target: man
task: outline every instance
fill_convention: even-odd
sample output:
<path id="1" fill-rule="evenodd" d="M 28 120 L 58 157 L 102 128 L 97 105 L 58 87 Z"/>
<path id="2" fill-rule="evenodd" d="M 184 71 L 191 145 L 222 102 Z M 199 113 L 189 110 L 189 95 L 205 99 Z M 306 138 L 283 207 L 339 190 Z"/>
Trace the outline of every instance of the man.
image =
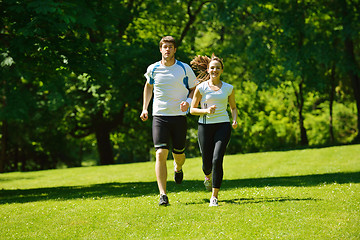
<path id="1" fill-rule="evenodd" d="M 156 158 L 155 169 L 158 186 L 160 194 L 160 200 L 159 205 L 166 206 L 170 203 L 166 193 L 167 169 L 166 163 L 169 150 L 170 140 L 172 144 L 172 152 L 174 160 L 174 178 L 176 183 L 179 184 L 183 181 L 183 174 L 182 167 L 185 161 L 185 146 L 187 126 L 186 114 L 191 102 L 191 98 L 194 93 L 196 76 L 188 64 L 183 63 L 175 59 L 176 47 L 175 39 L 171 36 L 167 36 L 162 38 L 159 45 L 162 57 L 161 61 L 151 64 L 144 75 L 147 80 L 144 87 L 143 96 L 143 108 L 140 117 L 142 121 L 148 120 L 148 106 L 154 92 L 153 107 L 153 117 L 152 130 L 153 140 L 156 152 Z"/>

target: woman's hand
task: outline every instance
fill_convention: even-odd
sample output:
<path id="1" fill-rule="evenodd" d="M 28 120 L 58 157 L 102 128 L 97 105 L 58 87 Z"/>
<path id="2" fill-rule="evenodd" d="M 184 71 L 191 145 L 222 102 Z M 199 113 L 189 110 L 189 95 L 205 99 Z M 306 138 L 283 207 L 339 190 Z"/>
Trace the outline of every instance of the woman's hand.
<path id="1" fill-rule="evenodd" d="M 207 109 L 207 114 L 214 114 L 216 109 L 216 105 L 213 105 L 208 108 Z"/>

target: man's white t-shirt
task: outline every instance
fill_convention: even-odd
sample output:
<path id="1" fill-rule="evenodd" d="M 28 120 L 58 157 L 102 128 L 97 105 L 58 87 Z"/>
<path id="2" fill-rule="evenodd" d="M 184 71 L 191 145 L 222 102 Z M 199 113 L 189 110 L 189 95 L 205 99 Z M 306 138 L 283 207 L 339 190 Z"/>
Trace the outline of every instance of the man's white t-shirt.
<path id="1" fill-rule="evenodd" d="M 196 77 L 193 71 L 189 65 L 176 60 L 172 66 L 167 66 L 163 65 L 160 61 L 150 65 L 144 75 L 146 78 L 148 83 L 153 84 L 154 88 L 153 111 L 152 116 L 173 116 L 186 115 L 186 112 L 182 112 L 180 108 L 180 104 L 182 101 L 186 101 L 189 91 L 186 87 L 183 79 L 187 76 L 188 87 L 191 88 L 195 87 Z"/>
<path id="2" fill-rule="evenodd" d="M 206 114 L 199 117 L 199 123 L 205 124 L 209 124 L 225 122 L 230 122 L 229 116 L 227 110 L 228 98 L 231 94 L 233 90 L 233 86 L 227 83 L 223 82 L 221 88 L 217 91 L 212 90 L 209 85 L 207 80 L 198 85 L 197 87 L 199 91 L 202 96 L 200 103 L 202 109 L 205 109 L 213 105 L 216 105 L 216 109 L 214 114 Z"/>

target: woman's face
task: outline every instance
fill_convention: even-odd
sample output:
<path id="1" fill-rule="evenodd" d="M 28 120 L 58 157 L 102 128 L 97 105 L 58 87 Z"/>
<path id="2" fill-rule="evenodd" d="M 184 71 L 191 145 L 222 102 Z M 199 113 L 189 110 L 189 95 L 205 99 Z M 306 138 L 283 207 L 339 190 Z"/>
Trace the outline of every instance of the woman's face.
<path id="1" fill-rule="evenodd" d="M 211 78 L 216 78 L 220 77 L 220 76 L 223 72 L 222 66 L 220 62 L 215 60 L 214 60 L 209 63 L 209 65 L 208 70 L 207 70 Z"/>

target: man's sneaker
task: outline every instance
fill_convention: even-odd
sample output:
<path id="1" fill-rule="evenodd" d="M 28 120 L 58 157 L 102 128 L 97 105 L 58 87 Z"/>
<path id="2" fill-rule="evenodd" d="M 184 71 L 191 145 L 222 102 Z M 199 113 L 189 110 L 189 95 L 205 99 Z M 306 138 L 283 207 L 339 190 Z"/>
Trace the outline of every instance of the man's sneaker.
<path id="1" fill-rule="evenodd" d="M 204 183 L 205 188 L 209 191 L 212 191 L 212 182 L 211 178 L 207 179 L 208 178 L 205 178 Z"/>
<path id="2" fill-rule="evenodd" d="M 169 205 L 169 201 L 167 195 L 163 194 L 165 195 L 160 195 L 159 207 L 160 206 L 165 206 Z"/>
<path id="3" fill-rule="evenodd" d="M 211 207 L 216 206 L 218 206 L 218 199 L 215 197 L 211 197 L 209 206 Z"/>
<path id="4" fill-rule="evenodd" d="M 174 171 L 174 179 L 177 184 L 181 184 L 183 179 L 183 172 L 181 169 L 180 171 L 176 172 L 178 171 Z"/>

